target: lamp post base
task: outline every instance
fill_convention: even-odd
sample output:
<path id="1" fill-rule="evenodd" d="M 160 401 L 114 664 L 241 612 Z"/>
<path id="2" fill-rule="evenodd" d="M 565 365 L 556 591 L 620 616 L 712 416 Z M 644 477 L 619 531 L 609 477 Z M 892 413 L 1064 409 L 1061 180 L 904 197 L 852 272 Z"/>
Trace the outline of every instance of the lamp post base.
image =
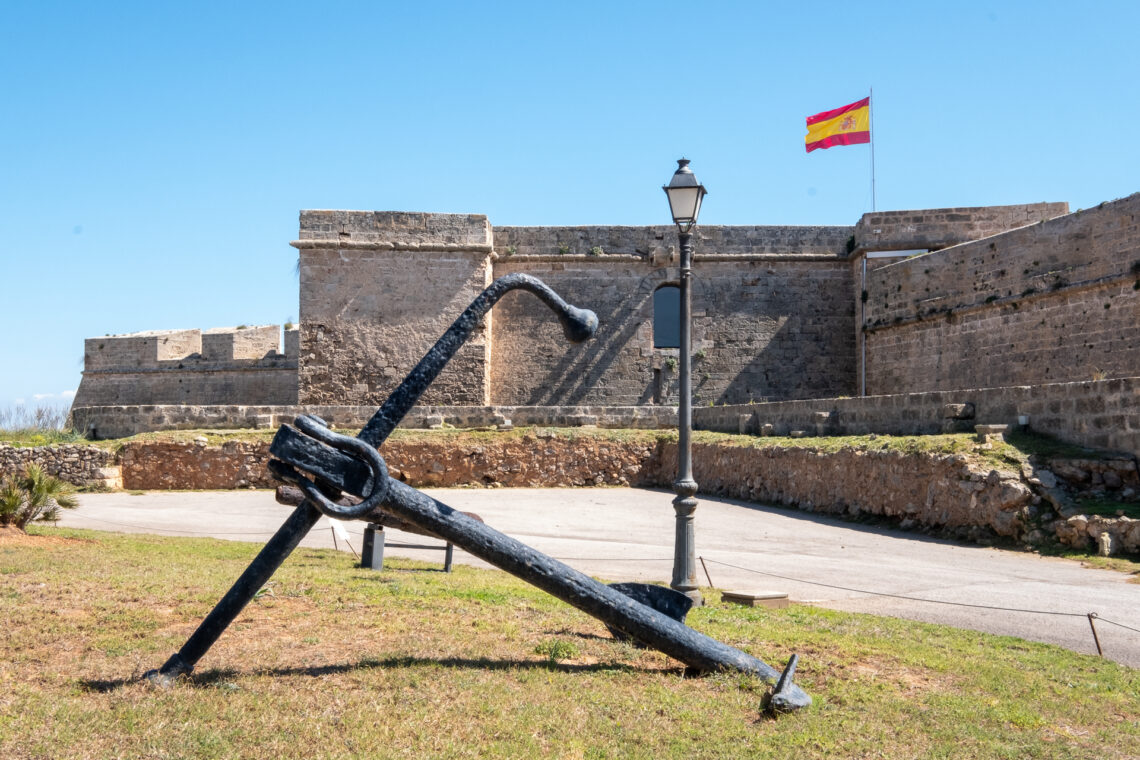
<path id="1" fill-rule="evenodd" d="M 691 600 L 694 606 L 703 606 L 703 598 L 698 589 L 696 577 L 696 565 L 694 545 L 694 515 L 697 505 L 695 497 L 698 487 L 697 483 L 690 478 L 675 481 L 673 488 L 677 495 L 673 501 L 676 518 L 675 551 L 671 588 L 683 594 Z"/>

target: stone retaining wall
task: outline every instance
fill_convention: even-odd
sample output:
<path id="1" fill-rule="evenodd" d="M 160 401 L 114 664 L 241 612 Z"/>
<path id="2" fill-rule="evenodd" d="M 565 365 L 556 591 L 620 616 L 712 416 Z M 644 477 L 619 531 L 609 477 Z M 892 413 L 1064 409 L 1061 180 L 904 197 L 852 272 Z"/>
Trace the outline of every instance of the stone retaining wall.
<path id="1" fill-rule="evenodd" d="M 47 474 L 78 486 L 101 488 L 123 488 L 121 473 L 114 453 L 93 446 L 79 445 L 64 445 L 37 447 L 15 447 L 0 443 L 0 476 L 19 473 L 30 463 L 38 464 Z"/>
<path id="2" fill-rule="evenodd" d="M 1077 514 L 1058 480 L 1073 487 L 1123 492 L 1140 488 L 1132 460 L 1061 460 L 1042 463 L 1040 470 L 994 469 L 966 456 L 847 449 L 829 453 L 805 447 L 733 445 L 728 443 L 694 445 L 694 474 L 701 492 L 849 517 L 873 515 L 896 521 L 902 529 L 928 529 L 978 541 L 995 535 L 1036 544 L 1050 536 L 1082 550 L 1101 544 L 1105 553 L 1140 553 L 1140 521 L 1122 517 L 1093 517 Z M 676 444 L 663 438 L 655 441 L 642 436 L 625 440 L 536 429 L 520 434 L 462 434 L 388 441 L 382 450 L 392 476 L 416 487 L 482 486 L 487 487 L 644 486 L 670 488 L 676 471 Z M 268 488 L 277 484 L 267 475 L 268 443 L 241 442 L 207 445 L 204 437 L 196 443 L 133 442 L 120 449 L 121 486 L 130 489 L 201 489 Z M 111 471 L 115 455 L 93 447 L 63 446 L 37 449 L 0 448 L 0 464 L 8 471 L 11 452 L 45 464 L 59 462 L 54 474 L 82 485 L 91 485 L 91 472 Z M 75 464 L 89 462 L 87 471 Z"/>
<path id="3" fill-rule="evenodd" d="M 855 516 L 863 513 L 898 519 L 903 528 L 923 526 L 945 528 L 985 527 L 1002 536 L 1019 540 L 1026 531 L 1034 494 L 1017 473 L 978 468 L 961 455 L 907 454 L 891 451 L 844 450 L 826 453 L 808 448 L 760 447 L 697 444 L 693 449 L 694 476 L 703 492 L 762 503 L 794 506 L 806 511 Z M 664 486 L 676 471 L 676 444 L 662 444 L 658 457 L 648 463 L 648 480 Z"/>
<path id="4" fill-rule="evenodd" d="M 270 477 L 267 467 L 269 443 L 230 441 L 218 446 L 207 446 L 204 440 L 200 442 L 185 443 L 175 442 L 149 442 L 129 443 L 123 446 L 119 454 L 124 488 L 143 490 L 204 490 L 250 488 L 272 488 L 280 484 Z"/>

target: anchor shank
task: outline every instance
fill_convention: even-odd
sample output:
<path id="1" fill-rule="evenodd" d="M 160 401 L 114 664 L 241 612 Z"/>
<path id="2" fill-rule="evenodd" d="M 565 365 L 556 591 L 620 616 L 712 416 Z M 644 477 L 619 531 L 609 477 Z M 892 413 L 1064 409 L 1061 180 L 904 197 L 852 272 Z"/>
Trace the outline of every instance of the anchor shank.
<path id="1" fill-rule="evenodd" d="M 778 678 L 780 672 L 751 655 L 702 634 L 689 627 L 482 523 L 472 520 L 462 513 L 398 481 L 392 481 L 384 509 L 464 549 L 470 553 L 536 586 L 567 603 L 696 669 L 704 671 L 738 670 L 755 674 L 770 681 Z"/>

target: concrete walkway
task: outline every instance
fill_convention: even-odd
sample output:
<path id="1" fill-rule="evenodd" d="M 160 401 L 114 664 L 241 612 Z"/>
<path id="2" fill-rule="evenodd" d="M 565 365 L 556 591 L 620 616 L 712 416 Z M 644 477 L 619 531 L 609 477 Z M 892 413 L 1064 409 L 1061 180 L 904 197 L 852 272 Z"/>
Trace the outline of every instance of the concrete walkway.
<path id="1" fill-rule="evenodd" d="M 831 608 L 926 621 L 1057 644 L 1084 653 L 1096 653 L 1086 613 L 1095 611 L 1100 617 L 1140 630 L 1140 584 L 1129 583 L 1125 574 L 1085 568 L 1072 561 L 934 540 L 915 534 L 866 527 L 790 510 L 766 508 L 742 502 L 702 497 L 696 515 L 697 553 L 705 558 L 712 584 L 720 590 L 769 590 L 787 592 L 792 600 Z M 674 522 L 670 492 L 639 489 L 601 489 L 429 489 L 426 493 L 455 508 L 480 514 L 488 524 L 588 574 L 611 580 L 670 581 Z M 66 511 L 60 525 L 113 531 L 208 536 L 262 543 L 278 528 L 289 512 L 267 491 L 82 494 L 80 510 Z M 1107 658 L 1140 668 L 1140 633 L 1099 621 L 1096 627 Z M 995 610 L 878 596 L 867 591 L 961 604 L 1067 613 L 1071 616 Z M 332 548 L 334 537 L 324 517 L 302 545 Z M 386 553 L 442 563 L 442 552 L 388 549 Z M 364 523 L 341 523 L 350 534 L 352 547 L 359 553 Z M 432 543 L 433 539 L 387 531 L 391 542 Z M 457 549 L 456 562 L 487 567 L 483 562 Z M 708 584 L 698 564 L 698 581 Z"/>

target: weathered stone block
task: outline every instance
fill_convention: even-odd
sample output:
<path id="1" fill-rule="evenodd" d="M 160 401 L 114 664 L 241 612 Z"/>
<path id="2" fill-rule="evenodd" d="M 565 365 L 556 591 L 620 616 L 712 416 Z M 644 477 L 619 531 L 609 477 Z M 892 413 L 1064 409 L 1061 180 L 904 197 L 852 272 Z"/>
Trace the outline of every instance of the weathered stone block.
<path id="1" fill-rule="evenodd" d="M 942 407 L 942 416 L 944 419 L 957 420 L 970 420 L 975 418 L 975 405 L 968 402 L 966 403 L 957 403 L 947 404 Z"/>

